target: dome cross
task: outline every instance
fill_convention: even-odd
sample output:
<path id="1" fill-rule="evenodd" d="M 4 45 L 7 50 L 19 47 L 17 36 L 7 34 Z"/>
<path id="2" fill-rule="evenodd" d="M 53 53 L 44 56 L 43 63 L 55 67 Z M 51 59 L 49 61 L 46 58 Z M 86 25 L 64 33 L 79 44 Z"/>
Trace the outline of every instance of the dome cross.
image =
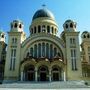
<path id="1" fill-rule="evenodd" d="M 41 6 L 44 8 L 47 6 L 44 4 Z"/>

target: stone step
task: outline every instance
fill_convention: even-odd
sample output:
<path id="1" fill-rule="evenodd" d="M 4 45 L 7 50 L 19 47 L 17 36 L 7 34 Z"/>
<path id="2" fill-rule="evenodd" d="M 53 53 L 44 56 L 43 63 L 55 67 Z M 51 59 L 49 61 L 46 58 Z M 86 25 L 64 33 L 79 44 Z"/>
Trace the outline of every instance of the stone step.
<path id="1" fill-rule="evenodd" d="M 85 82 L 79 81 L 65 81 L 67 82 L 61 81 L 62 82 L 58 81 L 60 82 L 18 82 L 10 83 L 2 84 L 1 83 L 0 88 L 21 88 L 28 89 L 26 88 L 33 89 L 54 89 L 67 88 L 90 88 L 88 86 L 83 83 Z"/>

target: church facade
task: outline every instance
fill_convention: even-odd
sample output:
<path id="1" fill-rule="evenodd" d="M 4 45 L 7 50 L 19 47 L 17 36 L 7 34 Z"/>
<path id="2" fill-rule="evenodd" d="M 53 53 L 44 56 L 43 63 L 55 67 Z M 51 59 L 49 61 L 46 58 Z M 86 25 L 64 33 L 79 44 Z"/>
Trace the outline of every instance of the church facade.
<path id="1" fill-rule="evenodd" d="M 63 31 L 60 35 L 60 37 L 57 36 L 59 26 L 58 28 L 58 26 L 56 22 L 53 14 L 47 9 L 39 9 L 41 10 L 37 10 L 32 19 L 32 20 L 31 24 L 29 28 L 30 32 L 30 36 L 27 38 L 26 39 L 26 35 L 23 29 L 24 26 L 22 21 L 18 20 L 13 20 L 11 23 L 11 29 L 8 33 L 8 41 L 6 55 L 5 64 L 3 73 L 3 78 L 4 82 L 6 82 L 13 81 L 11 82 L 18 81 L 58 81 L 77 80 L 86 80 L 90 79 L 90 37 L 90 33 L 85 31 L 85 32 L 82 33 L 82 43 L 81 45 L 82 51 L 80 51 L 79 34 L 80 32 L 77 31 L 76 26 L 76 22 L 75 22 L 72 20 L 66 20 L 63 25 Z"/>

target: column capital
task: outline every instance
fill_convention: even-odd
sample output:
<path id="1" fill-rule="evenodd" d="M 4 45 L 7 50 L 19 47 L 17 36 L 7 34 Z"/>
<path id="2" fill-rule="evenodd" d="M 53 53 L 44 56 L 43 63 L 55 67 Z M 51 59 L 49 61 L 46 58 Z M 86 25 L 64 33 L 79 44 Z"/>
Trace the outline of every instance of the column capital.
<path id="1" fill-rule="evenodd" d="M 39 70 L 37 69 L 39 68 L 35 67 L 35 71 Z"/>

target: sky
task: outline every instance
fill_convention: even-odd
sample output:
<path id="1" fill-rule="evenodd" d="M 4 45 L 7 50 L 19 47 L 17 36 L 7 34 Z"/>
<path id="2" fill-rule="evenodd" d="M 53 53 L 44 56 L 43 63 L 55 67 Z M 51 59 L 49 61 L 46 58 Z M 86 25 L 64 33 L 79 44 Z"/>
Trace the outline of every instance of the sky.
<path id="1" fill-rule="evenodd" d="M 80 31 L 80 35 L 83 31 L 89 31 L 90 29 L 90 0 L 0 0 L 0 30 L 1 30 L 6 33 L 6 36 L 8 31 L 9 33 L 10 29 L 10 24 L 13 20 L 18 19 L 20 19 L 24 24 L 24 31 L 27 35 L 27 38 L 30 34 L 29 31 L 29 27 L 31 23 L 32 19 L 33 16 L 38 9 L 41 9 L 43 4 L 45 4 L 47 9 L 48 9 L 52 12 L 55 17 L 55 19 L 59 27 L 58 35 L 60 35 L 60 34 L 63 30 L 63 26 L 64 22 L 68 19 L 75 20 L 73 21 L 77 22 L 77 31 Z"/>

